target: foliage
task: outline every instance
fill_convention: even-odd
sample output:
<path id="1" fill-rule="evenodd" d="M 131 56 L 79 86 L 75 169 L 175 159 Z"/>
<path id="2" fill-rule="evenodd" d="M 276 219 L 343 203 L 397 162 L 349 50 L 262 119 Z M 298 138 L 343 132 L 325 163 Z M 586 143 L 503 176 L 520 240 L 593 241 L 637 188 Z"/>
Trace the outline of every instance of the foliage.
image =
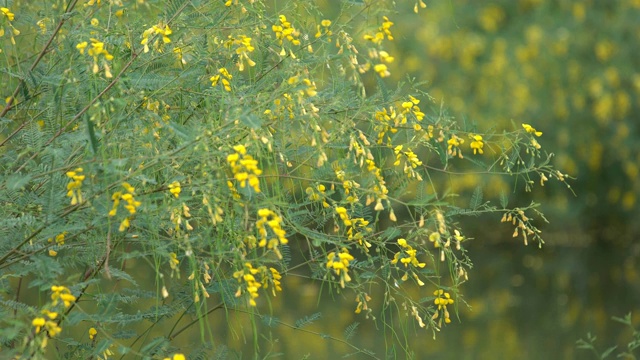
<path id="1" fill-rule="evenodd" d="M 398 59 L 395 65 L 420 79 L 430 81 L 429 93 L 439 100 L 444 99 L 455 115 L 480 124 L 492 123 L 497 129 L 510 128 L 512 120 L 535 119 L 537 127 L 548 135 L 541 144 L 557 149 L 557 164 L 578 179 L 571 187 L 581 196 L 570 202 L 553 187 L 546 192 L 549 214 L 553 215 L 561 231 L 584 229 L 602 242 L 629 244 L 636 238 L 640 191 L 640 147 L 637 115 L 640 108 L 640 83 L 637 20 L 640 15 L 640 3 L 636 0 L 613 1 L 573 0 L 550 1 L 542 0 L 505 0 L 486 2 L 458 0 L 431 3 L 428 10 L 401 23 L 398 31 L 407 34 L 403 42 L 397 42 L 397 49 L 412 54 Z"/>
<path id="2" fill-rule="evenodd" d="M 637 359 L 636 355 L 634 354 L 639 347 L 640 349 L 640 331 L 636 330 L 633 324 L 631 313 L 629 313 L 624 318 L 614 317 L 612 318 L 613 320 L 629 327 L 632 333 L 632 337 L 627 344 L 626 350 L 618 353 L 616 357 L 618 358 L 631 359 Z M 596 344 L 597 337 L 588 332 L 586 340 L 582 339 L 577 341 L 577 348 L 592 352 L 597 359 L 606 359 L 616 351 L 617 346 L 612 346 L 601 352 L 597 350 L 595 342 Z"/>
<path id="3" fill-rule="evenodd" d="M 505 131 L 486 130 L 450 119 L 412 79 L 397 84 L 389 79 L 396 57 L 389 49 L 394 40 L 393 8 L 384 1 L 344 2 L 330 19 L 311 3 L 295 1 L 285 3 L 232 0 L 221 2 L 191 0 L 137 1 L 108 0 L 36 2 L 15 0 L 4 3 L 0 17 L 3 35 L 0 40 L 4 108 L 0 112 L 0 198 L 2 202 L 0 257 L 2 304 L 0 347 L 10 357 L 106 358 L 116 355 L 181 360 L 185 355 L 225 358 L 230 351 L 241 358 L 248 347 L 219 341 L 218 333 L 229 331 L 253 345 L 248 352 L 258 359 L 284 350 L 268 330 L 278 325 L 349 346 L 353 354 L 381 357 L 355 343 L 359 323 L 368 322 L 385 332 L 389 354 L 410 358 L 415 350 L 404 347 L 411 329 L 425 328 L 434 334 L 451 322 L 463 297 L 460 287 L 473 266 L 466 252 L 462 218 L 487 213 L 513 226 L 513 237 L 543 245 L 538 226 L 544 218 L 534 204 L 511 208 L 505 195 L 496 207 L 480 185 L 462 205 L 446 181 L 475 174 L 513 180 L 528 190 L 552 178 L 564 183 L 567 175 L 554 169 L 537 139 L 543 134 L 529 124 L 517 124 Z M 355 300 L 353 318 L 341 338 L 308 328 L 325 317 L 315 311 L 293 323 L 278 318 L 277 298 L 296 296 L 295 278 L 323 287 L 322 299 L 345 295 Z M 214 317 L 244 320 L 223 322 L 225 329 L 214 326 Z M 183 332 L 198 334 L 185 340 Z"/>

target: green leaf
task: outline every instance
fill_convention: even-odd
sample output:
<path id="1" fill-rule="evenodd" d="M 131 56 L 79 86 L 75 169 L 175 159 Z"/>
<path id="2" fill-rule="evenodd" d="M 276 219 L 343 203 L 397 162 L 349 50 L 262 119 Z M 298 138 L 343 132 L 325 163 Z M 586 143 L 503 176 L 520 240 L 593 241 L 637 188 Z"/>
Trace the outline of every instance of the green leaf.
<path id="1" fill-rule="evenodd" d="M 321 317 L 321 314 L 322 313 L 318 312 L 300 319 L 296 320 L 295 325 L 296 328 L 301 328 L 307 325 L 312 323 L 317 320 Z"/>
<path id="2" fill-rule="evenodd" d="M 28 184 L 32 177 L 32 175 L 28 174 L 15 174 L 7 177 L 5 184 L 6 188 L 10 190 L 19 190 L 24 188 L 24 186 Z"/>
<path id="3" fill-rule="evenodd" d="M 499 197 L 500 203 L 500 204 L 504 210 L 507 207 L 509 198 L 507 193 L 503 191 L 503 192 L 500 193 L 500 199 Z"/>
<path id="4" fill-rule="evenodd" d="M 475 210 L 482 204 L 483 196 L 483 192 L 481 187 L 477 186 L 474 191 L 471 197 L 469 207 L 474 210 Z"/>
<path id="5" fill-rule="evenodd" d="M 344 334 L 344 338 L 347 340 L 351 339 L 354 336 L 359 325 L 359 322 L 355 322 L 345 328 Z"/>
<path id="6" fill-rule="evenodd" d="M 94 125 L 92 121 L 87 117 L 85 117 L 87 127 L 88 135 L 93 153 L 95 154 L 93 155 L 97 154 L 98 150 L 98 141 L 95 134 Z"/>
<path id="7" fill-rule="evenodd" d="M 168 340 L 164 337 L 157 337 L 145 345 L 140 351 L 142 353 L 146 353 L 157 352 L 168 345 L 170 345 L 169 344 Z"/>
<path id="8" fill-rule="evenodd" d="M 617 346 L 613 346 L 605 350 L 602 354 L 600 358 L 603 359 L 607 358 L 612 352 L 616 350 Z"/>
<path id="9" fill-rule="evenodd" d="M 254 129 L 258 129 L 262 127 L 263 123 L 263 119 L 253 113 L 249 113 L 244 115 L 239 118 L 240 122 L 250 128 Z"/>
<path id="10" fill-rule="evenodd" d="M 400 230 L 394 227 L 390 227 L 386 229 L 385 230 L 380 236 L 384 241 L 390 241 L 399 237 L 402 233 Z"/>

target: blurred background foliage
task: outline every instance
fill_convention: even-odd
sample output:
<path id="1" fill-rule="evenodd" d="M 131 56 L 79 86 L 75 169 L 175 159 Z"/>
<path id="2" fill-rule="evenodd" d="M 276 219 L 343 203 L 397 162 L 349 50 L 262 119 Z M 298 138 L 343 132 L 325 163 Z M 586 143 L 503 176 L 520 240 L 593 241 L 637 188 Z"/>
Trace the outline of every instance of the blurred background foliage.
<path id="1" fill-rule="evenodd" d="M 428 91 L 438 102 L 443 101 L 453 115 L 465 122 L 492 124 L 498 129 L 509 128 L 512 121 L 531 123 L 545 134 L 540 141 L 543 147 L 556 154 L 555 165 L 577 178 L 572 186 L 578 197 L 567 197 L 565 189 L 545 188 L 556 230 L 585 230 L 599 241 L 629 245 L 638 233 L 637 217 L 638 213 L 640 150 L 638 116 L 640 101 L 640 29 L 637 24 L 640 14 L 640 0 L 610 1 L 554 1 L 532 0 L 508 1 L 431 1 L 428 10 L 415 17 L 399 14 L 398 29 L 402 34 L 396 42 L 399 62 L 395 65 L 417 78 L 429 82 Z"/>

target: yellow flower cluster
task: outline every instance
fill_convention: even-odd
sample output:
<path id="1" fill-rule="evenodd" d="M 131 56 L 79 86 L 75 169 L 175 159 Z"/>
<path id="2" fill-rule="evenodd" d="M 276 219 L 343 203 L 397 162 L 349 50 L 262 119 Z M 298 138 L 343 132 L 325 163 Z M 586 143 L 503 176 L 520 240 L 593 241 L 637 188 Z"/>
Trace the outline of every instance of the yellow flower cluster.
<path id="1" fill-rule="evenodd" d="M 396 241 L 401 248 L 401 250 L 395 254 L 394 258 L 391 263 L 396 265 L 399 260 L 401 264 L 406 268 L 410 265 L 421 268 L 425 267 L 425 263 L 421 263 L 416 259 L 417 250 L 413 249 L 413 247 L 407 243 L 406 239 L 401 238 Z"/>
<path id="2" fill-rule="evenodd" d="M 441 289 L 439 289 L 434 292 L 435 297 L 434 304 L 438 307 L 432 318 L 434 320 L 438 318 L 441 311 L 443 313 L 444 321 L 447 324 L 451 322 L 450 315 L 446 306 L 455 303 L 448 292 L 445 292 Z M 442 318 L 440 318 L 439 326 L 443 325 L 442 324 Z"/>
<path id="3" fill-rule="evenodd" d="M 447 142 L 448 146 L 447 151 L 448 154 L 452 156 L 456 156 L 456 154 L 459 158 L 463 158 L 462 152 L 460 148 L 460 146 L 464 143 L 464 139 L 462 139 L 453 133 L 450 138 Z"/>
<path id="4" fill-rule="evenodd" d="M 41 311 L 44 316 L 35 317 L 32 321 L 32 325 L 35 329 L 35 334 L 39 334 L 44 329 L 47 336 L 42 338 L 41 347 L 45 348 L 47 344 L 47 340 L 61 333 L 62 329 L 59 325 L 59 322 L 54 321 L 58 318 L 59 313 L 45 309 Z M 51 286 L 52 293 L 51 297 L 52 301 L 52 306 L 57 306 L 61 301 L 65 308 L 69 308 L 76 300 L 76 297 L 72 295 L 70 291 L 66 286 Z"/>
<path id="5" fill-rule="evenodd" d="M 378 133 L 378 137 L 377 144 L 383 144 L 386 135 L 387 144 L 391 145 L 391 140 L 387 133 L 389 132 L 393 134 L 397 133 L 399 125 L 404 125 L 408 123 L 409 119 L 412 119 L 414 130 L 418 131 L 422 130 L 422 126 L 418 123 L 424 119 L 425 115 L 421 110 L 418 105 L 420 101 L 413 96 L 409 96 L 409 100 L 402 102 L 400 107 L 401 111 L 397 112 L 395 106 L 390 106 L 379 111 L 376 111 L 375 118 L 377 122 L 373 129 Z M 432 134 L 433 129 L 432 125 L 430 125 L 430 130 Z"/>
<path id="6" fill-rule="evenodd" d="M 259 269 L 253 268 L 251 263 L 248 262 L 244 264 L 244 269 L 234 272 L 233 277 L 237 279 L 241 284 L 235 294 L 236 297 L 240 297 L 243 293 L 242 286 L 243 281 L 246 285 L 246 290 L 249 294 L 249 304 L 252 306 L 257 306 L 255 299 L 259 296 L 258 291 L 262 284 L 256 280 L 255 275 L 259 273 Z"/>
<path id="7" fill-rule="evenodd" d="M 351 278 L 348 273 L 350 262 L 354 260 L 354 258 L 349 252 L 347 248 L 342 248 L 341 252 L 338 253 L 334 252 L 330 252 L 327 256 L 327 262 L 326 267 L 331 270 L 340 277 L 340 284 L 343 289 L 346 282 L 350 282 Z"/>
<path id="8" fill-rule="evenodd" d="M 1 13 L 10 21 L 14 21 L 15 18 L 15 14 L 10 11 L 11 10 L 5 7 L 0 7 L 0 13 Z"/>
<path id="9" fill-rule="evenodd" d="M 41 19 L 36 22 L 36 24 L 40 29 L 40 33 L 43 35 L 45 35 L 47 30 L 47 23 L 48 19 L 46 17 L 45 19 Z"/>
<path id="10" fill-rule="evenodd" d="M 327 36 L 331 36 L 333 34 L 332 32 L 329 28 L 332 23 L 331 20 L 325 19 L 321 21 L 320 25 L 317 25 L 317 31 L 315 35 L 316 39 L 322 36 L 323 34 Z"/>
<path id="11" fill-rule="evenodd" d="M 397 240 L 397 242 L 401 249 L 395 254 L 391 264 L 398 266 L 398 262 L 403 265 L 406 271 L 402 278 L 403 281 L 407 281 L 409 274 L 413 276 L 419 286 L 423 286 L 424 282 L 420 280 L 417 274 L 411 269 L 409 265 L 410 265 L 414 268 L 424 268 L 426 264 L 419 262 L 416 256 L 417 254 L 417 250 L 407 243 L 406 239 L 401 238 Z"/>
<path id="12" fill-rule="evenodd" d="M 307 194 L 310 201 L 320 201 L 321 199 L 323 207 L 328 208 L 330 205 L 327 203 L 326 198 L 326 193 L 325 195 L 326 188 L 324 185 L 320 184 L 318 185 L 317 185 L 315 189 L 311 187 L 307 187 L 305 190 L 306 194 Z"/>
<path id="13" fill-rule="evenodd" d="M 418 14 L 417 13 L 419 12 L 419 8 L 423 8 L 423 9 L 427 7 L 427 6 L 422 0 L 418 0 L 414 6 L 414 13 Z"/>
<path id="14" fill-rule="evenodd" d="M 527 133 L 531 133 L 539 137 L 542 135 L 542 132 L 538 131 L 530 125 L 528 124 L 522 124 L 522 126 L 525 130 Z"/>
<path id="15" fill-rule="evenodd" d="M 49 243 L 53 243 L 55 241 L 57 245 L 64 245 L 65 235 L 68 233 L 65 231 L 55 236 L 55 238 L 49 238 L 48 241 Z"/>
<path id="16" fill-rule="evenodd" d="M 282 219 L 274 211 L 265 208 L 258 210 L 259 218 L 255 224 L 259 234 L 258 247 L 265 247 L 270 250 L 273 250 L 279 259 L 283 259 L 278 247 L 281 244 L 287 244 L 288 240 L 286 237 L 286 231 L 281 227 Z M 275 236 L 268 239 L 267 225 L 271 230 L 271 231 Z"/>
<path id="17" fill-rule="evenodd" d="M 262 282 L 264 288 L 267 289 L 270 281 L 272 284 L 272 293 L 275 297 L 277 291 L 282 291 L 281 282 L 282 276 L 276 268 L 270 267 L 269 270 L 269 275 L 263 275 Z"/>
<path id="18" fill-rule="evenodd" d="M 47 242 L 52 243 L 55 241 L 56 246 L 60 246 L 64 245 L 65 236 L 67 233 L 65 230 L 64 232 L 59 234 L 54 237 L 56 238 L 48 238 Z M 54 257 L 59 253 L 53 249 L 49 249 L 49 251 L 48 252 L 50 256 Z"/>
<path id="19" fill-rule="evenodd" d="M 276 291 L 282 291 L 281 284 L 282 275 L 273 267 L 268 268 L 265 266 L 261 266 L 257 269 L 252 267 L 251 263 L 247 262 L 242 270 L 237 271 L 232 275 L 240 282 L 240 286 L 234 296 L 239 297 L 243 294 L 242 282 L 246 283 L 246 292 L 249 293 L 249 303 L 252 307 L 257 305 L 255 299 L 259 296 L 258 291 L 261 287 L 265 289 L 269 288 L 271 286 L 273 296 L 276 296 Z M 256 280 L 258 276 L 262 279 L 260 281 Z"/>
<path id="20" fill-rule="evenodd" d="M 371 300 L 371 298 L 368 294 L 364 293 L 363 293 L 356 295 L 356 302 L 358 303 L 356 308 L 355 313 L 358 314 L 363 310 L 367 311 L 370 310 L 367 303 Z"/>
<path id="21" fill-rule="evenodd" d="M 220 82 L 223 86 L 226 92 L 231 92 L 231 88 L 230 81 L 233 77 L 227 70 L 225 67 L 218 69 L 218 74 L 214 75 L 210 78 L 211 83 L 212 81 L 212 86 L 214 87 Z"/>
<path id="22" fill-rule="evenodd" d="M 14 27 L 12 23 L 11 23 L 15 18 L 15 14 L 11 12 L 9 8 L 4 7 L 0 7 L 0 15 L 4 15 L 2 16 L 7 19 L 9 26 L 11 29 L 11 42 L 14 46 L 16 44 L 15 40 L 14 35 L 16 36 L 20 35 L 20 31 Z M 0 37 L 4 36 L 5 32 L 4 28 L 1 24 L 0 27 Z M 0 54 L 2 51 L 2 49 L 0 49 Z"/>
<path id="23" fill-rule="evenodd" d="M 181 192 L 181 186 L 180 182 L 176 181 L 173 182 L 168 185 L 168 187 L 170 192 L 175 198 L 179 198 L 179 196 Z"/>
<path id="24" fill-rule="evenodd" d="M 188 232 L 194 229 L 189 223 L 189 219 L 191 216 L 190 212 L 190 208 L 184 203 L 182 203 L 181 206 L 176 207 L 171 209 L 170 221 L 174 224 L 174 229 L 169 231 L 173 235 L 173 231 L 180 232 L 182 228 L 181 227 L 184 220 L 184 227 Z"/>
<path id="25" fill-rule="evenodd" d="M 371 247 L 371 243 L 370 243 L 364 238 L 371 233 L 373 229 L 370 227 L 368 227 L 369 221 L 362 218 L 352 218 L 352 224 L 347 230 L 347 236 L 348 240 L 355 241 L 364 248 L 365 252 Z"/>
<path id="26" fill-rule="evenodd" d="M 317 95 L 317 88 L 315 82 L 305 78 L 301 80 L 304 87 L 298 91 L 298 95 L 301 97 L 307 96 L 312 97 Z M 300 81 L 298 76 L 293 76 L 288 79 L 287 82 L 290 85 L 297 85 Z"/>
<path id="27" fill-rule="evenodd" d="M 538 228 L 533 228 L 529 223 L 529 218 L 525 214 L 523 210 L 518 210 L 514 213 L 505 213 L 501 219 L 501 222 L 509 222 L 516 226 L 514 229 L 513 238 L 517 237 L 521 232 L 525 245 L 528 245 L 528 236 L 539 234 L 541 232 Z"/>
<path id="28" fill-rule="evenodd" d="M 84 169 L 80 168 L 76 168 L 75 170 L 66 172 L 66 176 L 72 180 L 67 184 L 67 197 L 71 197 L 71 205 L 75 205 L 83 202 L 83 199 L 81 190 L 82 184 L 85 179 L 85 175 L 81 175 Z"/>
<path id="29" fill-rule="evenodd" d="M 342 207 L 337 207 L 335 210 L 336 212 L 342 220 L 345 226 L 350 226 L 353 224 L 347 212 L 346 208 Z"/>
<path id="30" fill-rule="evenodd" d="M 247 183 L 252 187 L 254 191 L 258 193 L 260 192 L 258 176 L 262 174 L 262 170 L 258 168 L 258 161 L 254 159 L 251 155 L 248 155 L 244 145 L 237 145 L 233 147 L 235 152 L 227 156 L 227 161 L 231 168 L 235 180 L 239 183 L 242 188 L 246 187 Z"/>
<path id="31" fill-rule="evenodd" d="M 377 64 L 375 65 L 374 66 L 374 70 L 382 78 L 390 76 L 391 74 L 388 70 L 387 66 L 384 64 Z"/>
<path id="32" fill-rule="evenodd" d="M 177 255 L 175 252 L 171 252 L 170 254 L 169 252 L 169 264 L 172 271 L 177 269 L 180 263 L 181 262 L 177 259 Z"/>
<path id="33" fill-rule="evenodd" d="M 240 35 L 238 39 L 229 36 L 229 41 L 226 43 L 230 45 L 232 44 L 238 46 L 235 51 L 238 56 L 237 65 L 240 71 L 244 71 L 244 59 L 247 63 L 251 68 L 257 64 L 249 57 L 249 53 L 253 52 L 255 49 L 251 43 L 252 38 L 248 37 L 244 35 Z"/>
<path id="34" fill-rule="evenodd" d="M 93 63 L 92 72 L 95 74 L 99 72 L 99 68 L 98 61 L 101 54 L 104 60 L 103 63 L 105 73 L 105 77 L 109 78 L 113 78 L 109 65 L 107 61 L 111 61 L 114 57 L 106 49 L 104 43 L 94 38 L 90 38 L 91 45 L 89 48 L 89 43 L 85 41 L 78 44 L 76 46 L 80 53 L 84 54 L 87 49 L 87 55 L 93 57 Z"/>
<path id="35" fill-rule="evenodd" d="M 357 194 L 352 190 L 360 188 L 361 185 L 357 182 L 353 180 L 347 179 L 346 174 L 342 167 L 336 163 L 334 165 L 334 172 L 337 179 L 342 182 L 342 186 L 346 195 L 348 195 L 346 198 L 347 201 L 352 204 L 359 201 Z"/>
<path id="36" fill-rule="evenodd" d="M 380 168 L 376 165 L 374 160 L 370 159 L 366 159 L 365 162 L 367 166 L 367 171 L 373 174 L 376 179 L 376 184 L 372 187 L 373 195 L 367 195 L 366 205 L 370 205 L 375 199 L 376 203 L 374 210 L 378 211 L 382 211 L 384 208 L 381 201 L 387 199 L 388 190 L 386 186 L 386 182 L 383 176 Z"/>
<path id="37" fill-rule="evenodd" d="M 419 159 L 415 153 L 410 149 L 403 151 L 403 145 L 399 145 L 394 148 L 394 152 L 396 157 L 394 164 L 395 166 L 399 166 L 403 157 L 405 158 L 404 165 L 404 172 L 408 178 L 415 178 L 419 181 L 422 181 L 422 176 L 414 170 L 423 164 Z"/>
<path id="38" fill-rule="evenodd" d="M 94 327 L 91 327 L 88 331 L 89 334 L 89 338 L 92 340 L 94 340 L 97 335 L 98 332 L 97 331 Z"/>
<path id="39" fill-rule="evenodd" d="M 373 59 L 380 59 L 381 63 L 374 65 L 374 70 L 378 73 L 380 77 L 386 77 L 391 75 L 385 63 L 388 64 L 392 63 L 395 59 L 394 57 L 389 55 L 387 51 L 378 51 L 373 48 L 370 52 L 370 57 Z"/>
<path id="40" fill-rule="evenodd" d="M 409 96 L 409 100 L 402 103 L 402 110 L 401 114 L 405 116 L 412 114 L 418 122 L 422 121 L 424 119 L 425 115 L 420 109 L 418 105 L 420 102 L 420 100 L 410 95 Z M 415 129 L 416 131 L 421 129 Z M 414 127 L 415 128 L 415 124 Z"/>
<path id="41" fill-rule="evenodd" d="M 46 331 L 48 337 L 53 337 L 59 334 L 62 330 L 59 326 L 57 322 L 53 321 L 58 317 L 58 312 L 52 312 L 47 310 L 43 310 L 44 317 L 37 317 L 32 320 L 32 324 L 35 328 L 35 333 L 38 334 L 44 328 Z"/>
<path id="42" fill-rule="evenodd" d="M 363 218 L 350 218 L 345 207 L 336 207 L 335 211 L 343 222 L 343 223 L 346 228 L 346 232 L 348 240 L 355 241 L 364 248 L 365 251 L 368 251 L 368 248 L 372 246 L 365 238 L 365 236 L 372 232 L 372 228 L 368 227 L 369 222 Z"/>
<path id="43" fill-rule="evenodd" d="M 483 149 L 484 145 L 483 138 L 481 135 L 475 134 L 470 134 L 470 139 L 471 137 L 472 141 L 470 144 L 471 149 L 473 149 L 474 156 L 476 153 L 483 154 Z"/>
<path id="44" fill-rule="evenodd" d="M 143 38 L 139 44 L 144 45 L 144 51 L 145 53 L 149 52 L 149 42 L 151 36 L 160 35 L 162 38 L 162 44 L 166 44 L 171 42 L 170 36 L 172 32 L 168 25 L 164 25 L 161 23 L 157 25 L 154 25 L 143 32 L 142 37 Z M 158 38 L 154 43 L 154 47 L 157 51 L 162 52 L 162 48 Z"/>
<path id="45" fill-rule="evenodd" d="M 287 19 L 285 15 L 279 15 L 280 25 L 275 25 L 277 24 L 272 25 L 272 30 L 275 34 L 278 41 L 281 46 L 284 39 L 288 40 L 291 44 L 296 45 L 300 45 L 300 41 L 298 38 L 300 34 L 298 30 L 295 29 Z"/>
<path id="46" fill-rule="evenodd" d="M 66 308 L 71 307 L 69 306 L 76 301 L 76 297 L 72 295 L 70 291 L 67 287 L 63 286 L 57 286 L 55 285 L 51 287 L 52 294 L 51 297 L 52 302 L 55 307 L 61 300 L 65 307 Z"/>
<path id="47" fill-rule="evenodd" d="M 125 209 L 130 213 L 128 214 L 133 215 L 137 212 L 137 208 L 141 205 L 140 201 L 135 200 L 134 195 L 135 188 L 128 183 L 123 181 L 122 186 L 125 190 L 124 193 L 120 191 L 116 192 L 112 195 L 113 205 L 111 210 L 109 211 L 108 216 L 111 217 L 115 216 L 117 214 L 117 210 L 121 200 L 126 201 Z M 120 232 L 125 231 L 130 225 L 130 218 L 127 216 L 121 223 L 119 229 Z"/>
<path id="48" fill-rule="evenodd" d="M 378 32 L 374 35 L 364 35 L 364 39 L 371 41 L 376 44 L 380 44 L 384 40 L 385 36 L 388 40 L 392 41 L 394 39 L 391 33 L 390 28 L 395 24 L 389 20 L 387 16 L 383 16 L 383 21 L 382 25 L 378 28 Z"/>

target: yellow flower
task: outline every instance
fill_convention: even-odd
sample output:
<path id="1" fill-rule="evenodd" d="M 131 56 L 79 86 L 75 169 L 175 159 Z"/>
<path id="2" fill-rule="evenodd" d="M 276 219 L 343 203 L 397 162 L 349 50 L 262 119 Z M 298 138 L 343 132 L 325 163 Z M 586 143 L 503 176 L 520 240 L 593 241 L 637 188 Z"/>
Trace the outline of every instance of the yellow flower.
<path id="1" fill-rule="evenodd" d="M 483 154 L 483 145 L 484 147 L 483 139 L 481 135 L 471 135 L 472 140 L 473 140 L 470 144 L 471 150 L 472 148 L 475 155 L 477 151 L 479 154 Z"/>
<path id="2" fill-rule="evenodd" d="M 84 170 L 81 168 L 77 168 L 73 171 L 66 172 L 67 177 L 72 180 L 67 184 L 67 196 L 71 198 L 71 205 L 75 205 L 81 203 L 83 200 L 81 189 L 82 184 L 86 176 L 80 174 Z"/>
<path id="3" fill-rule="evenodd" d="M 542 135 L 543 133 L 539 131 L 538 131 L 530 125 L 528 124 L 522 124 L 522 126 L 525 130 L 527 133 L 531 133 L 538 137 Z"/>
<path id="4" fill-rule="evenodd" d="M 226 68 L 221 68 L 217 70 L 219 74 L 210 77 L 210 81 L 212 82 L 212 86 L 216 86 L 221 79 L 223 80 L 221 82 L 226 92 L 231 92 L 231 85 L 229 81 L 227 80 L 231 80 L 233 77 L 228 71 Z"/>
<path id="5" fill-rule="evenodd" d="M 130 222 L 128 218 L 125 218 L 121 223 L 119 227 L 119 231 L 122 232 L 123 232 L 128 228 L 130 227 Z"/>
<path id="6" fill-rule="evenodd" d="M 177 181 L 174 182 L 168 185 L 169 190 L 172 195 L 174 195 L 175 198 L 178 198 L 180 193 L 181 193 L 181 187 L 179 182 Z"/>
<path id="7" fill-rule="evenodd" d="M 340 284 L 343 289 L 345 286 L 345 282 L 351 281 L 351 278 L 348 273 L 350 262 L 354 260 L 353 256 L 349 254 L 348 248 L 342 248 L 340 253 L 330 252 L 327 256 L 327 262 L 326 267 L 332 270 L 336 275 L 340 276 Z"/>
<path id="8" fill-rule="evenodd" d="M 36 329 L 36 334 L 40 332 L 41 328 L 45 325 L 45 319 L 41 317 L 37 317 L 32 320 L 32 324 Z"/>
<path id="9" fill-rule="evenodd" d="M 283 259 L 278 247 L 281 244 L 287 244 L 288 240 L 286 237 L 286 231 L 282 227 L 282 218 L 278 216 L 278 214 L 269 209 L 263 208 L 258 211 L 258 216 L 260 217 L 257 221 L 255 225 L 259 235 L 258 247 L 265 247 L 270 250 L 273 250 L 276 255 L 279 259 Z M 271 231 L 276 236 L 268 239 L 268 233 L 266 225 Z"/>
<path id="10" fill-rule="evenodd" d="M 454 134 L 452 134 L 450 139 L 447 141 L 448 147 L 448 154 L 454 156 L 458 155 L 461 159 L 463 157 L 460 148 L 459 148 L 462 143 L 464 143 L 464 139 L 459 138 L 459 137 Z"/>
<path id="11" fill-rule="evenodd" d="M 377 64 L 375 65 L 374 66 L 374 71 L 376 71 L 379 75 L 380 77 L 384 77 L 383 78 L 391 75 L 386 65 L 384 64 Z"/>
<path id="12" fill-rule="evenodd" d="M 76 301 L 76 297 L 72 295 L 70 291 L 67 287 L 63 286 L 57 286 L 55 285 L 51 287 L 52 293 L 51 298 L 54 306 L 58 304 L 61 300 L 66 308 L 70 307 L 72 303 Z"/>
<path id="13" fill-rule="evenodd" d="M 379 57 L 381 61 L 388 63 L 392 63 L 395 59 L 394 57 L 389 55 L 388 52 L 384 51 L 380 51 L 379 53 Z"/>
<path id="14" fill-rule="evenodd" d="M 159 25 L 154 25 L 143 32 L 142 37 L 140 44 L 145 46 L 143 50 L 146 54 L 149 50 L 149 40 L 152 35 L 162 35 L 162 43 L 166 44 L 171 42 L 171 40 L 168 36 L 172 34 L 172 30 L 167 25 L 157 24 Z M 159 51 L 161 51 L 161 45 L 157 39 L 154 43 L 154 48 Z"/>
<path id="15" fill-rule="evenodd" d="M 183 354 L 177 353 L 178 354 L 174 354 L 171 358 L 167 357 L 162 360 L 186 360 L 186 358 Z"/>
<path id="16" fill-rule="evenodd" d="M 254 159 L 251 155 L 246 154 L 246 148 L 242 145 L 237 145 L 232 148 L 236 151 L 235 152 L 227 156 L 227 161 L 231 168 L 234 177 L 239 183 L 242 188 L 246 187 L 247 183 L 258 193 L 260 192 L 258 176 L 262 174 L 262 170 L 258 166 L 258 161 Z"/>
<path id="17" fill-rule="evenodd" d="M 298 40 L 299 33 L 291 24 L 287 19 L 285 15 L 279 15 L 280 25 L 272 24 L 272 30 L 275 34 L 278 41 L 281 46 L 286 38 L 292 45 L 300 45 L 300 40 Z"/>
<path id="18" fill-rule="evenodd" d="M 88 46 L 88 42 L 84 41 L 76 45 L 76 48 L 81 52 L 79 53 L 84 54 L 85 48 Z"/>
<path id="19" fill-rule="evenodd" d="M 391 41 L 394 39 L 391 33 L 390 28 L 395 24 L 389 20 L 387 16 L 383 16 L 383 21 L 382 25 L 378 28 L 378 32 L 374 35 L 364 35 L 364 39 L 371 41 L 376 44 L 380 44 L 384 39 L 386 34 L 387 39 Z"/>
<path id="20" fill-rule="evenodd" d="M 172 251 L 169 255 L 170 257 L 170 261 L 169 263 L 172 270 L 175 270 L 179 264 L 180 262 L 177 258 L 177 254 L 173 252 Z"/>
<path id="21" fill-rule="evenodd" d="M 88 332 L 89 334 L 90 339 L 93 340 L 97 334 L 97 330 L 95 328 L 91 327 Z"/>
<path id="22" fill-rule="evenodd" d="M 450 316 L 448 311 L 447 306 L 453 304 L 454 302 L 449 293 L 441 289 L 439 289 L 433 292 L 436 297 L 434 300 L 434 304 L 437 305 L 437 310 L 432 318 L 434 319 L 438 318 L 440 312 L 444 313 L 444 319 L 445 323 L 451 323 Z"/>
<path id="23" fill-rule="evenodd" d="M 248 262 L 244 264 L 244 268 L 233 273 L 233 277 L 237 279 L 240 284 L 236 293 L 235 294 L 236 297 L 240 297 L 243 292 L 242 282 L 246 283 L 246 292 L 249 293 L 249 302 L 251 306 L 257 306 L 255 299 L 259 297 L 258 290 L 262 287 L 261 283 L 257 281 L 254 275 L 257 275 L 261 270 L 254 268 L 251 263 Z"/>
<path id="24" fill-rule="evenodd" d="M 15 19 L 15 15 L 9 9 L 5 7 L 0 7 L 0 12 L 5 15 L 8 19 L 9 21 L 13 21 Z"/>

